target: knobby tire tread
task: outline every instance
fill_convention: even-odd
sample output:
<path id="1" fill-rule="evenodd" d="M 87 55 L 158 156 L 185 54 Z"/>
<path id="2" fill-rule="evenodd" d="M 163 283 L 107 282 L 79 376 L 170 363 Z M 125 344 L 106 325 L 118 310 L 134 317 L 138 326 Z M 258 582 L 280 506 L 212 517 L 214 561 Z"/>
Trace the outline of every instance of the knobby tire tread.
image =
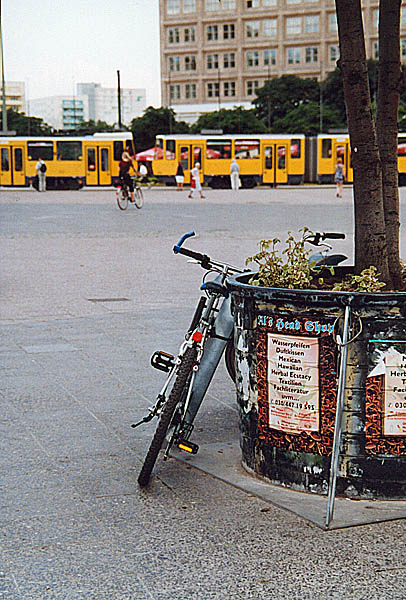
<path id="1" fill-rule="evenodd" d="M 184 355 L 173 386 L 161 415 L 153 438 L 143 464 L 142 468 L 138 477 L 138 482 L 141 487 L 146 486 L 149 482 L 152 471 L 157 459 L 178 403 L 181 401 L 183 392 L 187 382 L 197 355 L 196 348 L 192 347 L 187 349 Z"/>
<path id="2" fill-rule="evenodd" d="M 227 371 L 229 375 L 234 382 L 236 381 L 235 362 L 235 353 L 234 342 L 231 338 L 227 343 L 225 350 L 225 362 Z"/>

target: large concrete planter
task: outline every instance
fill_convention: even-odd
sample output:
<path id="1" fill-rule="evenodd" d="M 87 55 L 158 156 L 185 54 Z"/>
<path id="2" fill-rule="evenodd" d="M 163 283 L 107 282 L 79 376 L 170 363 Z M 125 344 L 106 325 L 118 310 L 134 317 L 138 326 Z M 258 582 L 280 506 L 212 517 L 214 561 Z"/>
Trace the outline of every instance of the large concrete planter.
<path id="1" fill-rule="evenodd" d="M 267 288 L 248 285 L 249 274 L 229 280 L 235 324 L 237 391 L 240 414 L 242 461 L 246 469 L 271 482 L 299 490 L 327 494 L 336 414 L 337 390 L 337 376 L 340 354 L 334 333 L 342 330 L 344 306 L 350 305 L 352 320 L 350 337 L 359 336 L 349 343 L 344 392 L 343 428 L 338 465 L 337 494 L 352 498 L 405 499 L 406 495 L 406 293 L 387 293 L 373 294 Z"/>

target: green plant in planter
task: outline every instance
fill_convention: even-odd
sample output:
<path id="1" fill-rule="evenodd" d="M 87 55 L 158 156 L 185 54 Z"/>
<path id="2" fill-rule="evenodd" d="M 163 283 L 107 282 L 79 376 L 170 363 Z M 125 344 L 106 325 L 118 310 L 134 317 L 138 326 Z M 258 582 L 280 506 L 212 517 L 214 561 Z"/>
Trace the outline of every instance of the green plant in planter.
<path id="1" fill-rule="evenodd" d="M 248 281 L 252 285 L 297 289 L 305 289 L 322 288 L 340 291 L 379 292 L 386 284 L 379 280 L 379 274 L 374 266 L 365 269 L 358 275 L 347 275 L 342 281 L 329 283 L 321 276 L 321 272 L 326 270 L 326 267 L 317 266 L 316 262 L 308 260 L 312 250 L 305 248 L 305 236 L 312 233 L 307 227 L 298 231 L 303 234 L 297 241 L 289 231 L 286 242 L 287 246 L 281 253 L 278 248 L 279 239 L 275 238 L 271 240 L 260 240 L 259 245 L 260 249 L 258 253 L 246 259 L 246 265 L 253 262 L 258 265 L 258 272 Z M 329 268 L 331 275 L 334 275 L 334 268 Z M 405 279 L 406 277 L 406 265 L 405 267 Z"/>

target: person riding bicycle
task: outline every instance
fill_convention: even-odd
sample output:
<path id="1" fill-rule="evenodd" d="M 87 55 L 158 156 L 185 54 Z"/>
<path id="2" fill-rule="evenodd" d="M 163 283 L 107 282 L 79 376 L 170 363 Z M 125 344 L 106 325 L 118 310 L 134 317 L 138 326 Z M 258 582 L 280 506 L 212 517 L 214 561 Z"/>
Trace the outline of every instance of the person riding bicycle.
<path id="1" fill-rule="evenodd" d="M 135 174 L 136 172 L 132 159 L 128 151 L 124 151 L 122 155 L 122 159 L 119 163 L 119 178 L 121 185 L 126 185 L 130 192 L 131 202 L 135 202 L 134 195 L 134 188 L 133 181 L 130 175 L 130 169 L 134 169 L 133 170 Z"/>

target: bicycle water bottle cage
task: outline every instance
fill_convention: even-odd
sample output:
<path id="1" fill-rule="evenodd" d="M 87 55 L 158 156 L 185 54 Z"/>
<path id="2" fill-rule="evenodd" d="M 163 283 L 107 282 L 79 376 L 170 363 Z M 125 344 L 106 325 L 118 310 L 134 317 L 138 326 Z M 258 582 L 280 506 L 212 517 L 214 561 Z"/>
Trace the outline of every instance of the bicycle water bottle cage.
<path id="1" fill-rule="evenodd" d="M 155 368 L 161 371 L 168 373 L 175 365 L 174 360 L 174 356 L 168 353 L 161 351 L 156 351 L 151 358 L 151 365 Z"/>
<path id="2" fill-rule="evenodd" d="M 210 293 L 218 294 L 223 296 L 228 299 L 229 293 L 229 292 L 226 287 L 214 281 L 208 281 L 210 282 L 206 282 L 201 286 L 200 290 L 206 290 Z"/>

